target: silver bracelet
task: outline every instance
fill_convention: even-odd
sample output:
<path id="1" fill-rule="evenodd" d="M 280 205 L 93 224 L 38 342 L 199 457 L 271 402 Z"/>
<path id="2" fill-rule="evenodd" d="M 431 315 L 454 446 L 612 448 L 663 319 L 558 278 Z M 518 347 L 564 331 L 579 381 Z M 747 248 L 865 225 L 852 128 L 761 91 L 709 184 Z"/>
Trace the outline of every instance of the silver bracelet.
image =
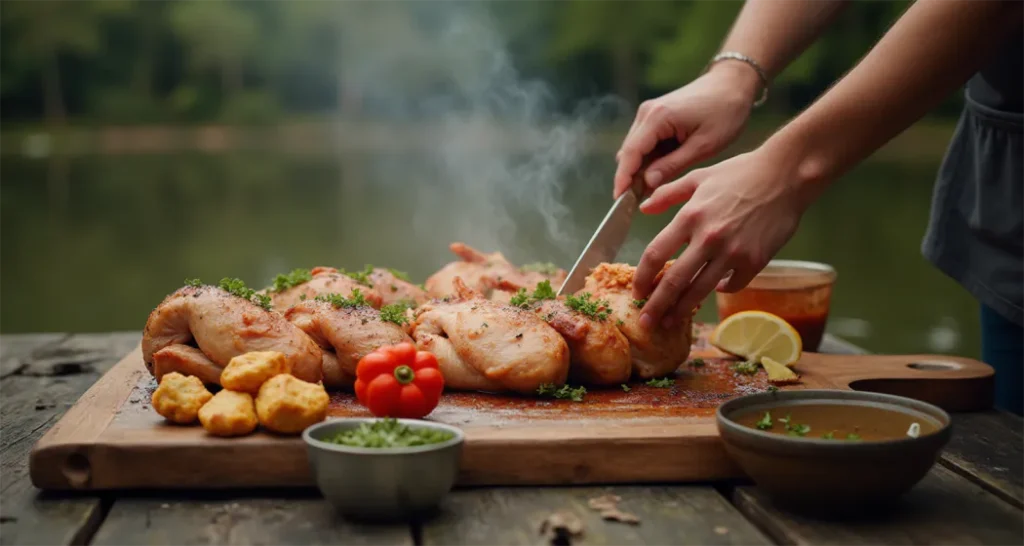
<path id="1" fill-rule="evenodd" d="M 741 53 L 730 51 L 725 51 L 714 56 L 708 64 L 708 70 L 714 64 L 723 60 L 737 60 L 745 63 L 754 69 L 762 83 L 762 92 L 760 97 L 753 103 L 753 107 L 758 107 L 765 103 L 768 97 L 768 89 L 769 83 L 766 74 L 757 62 L 748 56 Z"/>

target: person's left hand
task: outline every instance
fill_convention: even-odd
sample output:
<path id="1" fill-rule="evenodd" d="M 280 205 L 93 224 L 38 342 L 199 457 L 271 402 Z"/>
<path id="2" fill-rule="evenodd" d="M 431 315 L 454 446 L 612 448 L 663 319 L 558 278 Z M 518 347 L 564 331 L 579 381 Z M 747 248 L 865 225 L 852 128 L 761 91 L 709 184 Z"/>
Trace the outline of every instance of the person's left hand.
<path id="1" fill-rule="evenodd" d="M 801 183 L 799 174 L 792 162 L 763 147 L 755 151 L 737 156 L 710 167 L 692 171 L 680 179 L 660 187 L 639 208 L 645 214 L 658 214 L 679 203 L 686 202 L 673 219 L 652 241 L 643 254 L 635 274 L 633 298 L 648 299 L 641 312 L 640 324 L 648 329 L 660 320 L 666 327 L 686 316 L 714 289 L 726 292 L 738 291 L 747 285 L 794 234 L 801 216 L 814 196 L 813 184 Z M 685 244 L 689 245 L 668 269 L 655 287 L 654 280 L 666 263 Z"/>

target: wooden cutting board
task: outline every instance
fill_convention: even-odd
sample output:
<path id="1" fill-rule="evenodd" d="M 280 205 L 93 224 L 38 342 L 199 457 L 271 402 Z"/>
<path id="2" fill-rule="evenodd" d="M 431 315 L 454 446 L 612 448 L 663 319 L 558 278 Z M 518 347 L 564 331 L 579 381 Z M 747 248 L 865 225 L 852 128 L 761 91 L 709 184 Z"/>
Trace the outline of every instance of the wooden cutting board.
<path id="1" fill-rule="evenodd" d="M 722 401 L 768 388 L 763 371 L 756 376 L 735 375 L 729 368 L 734 363 L 706 344 L 706 329 L 690 356 L 704 358 L 704 367 L 682 366 L 672 388 L 658 388 L 634 382 L 628 392 L 619 387 L 588 392 L 583 402 L 465 393 L 448 393 L 429 418 L 462 427 L 466 433 L 460 485 L 517 485 L 703 481 L 741 477 L 741 471 L 728 459 L 717 435 L 713 412 Z M 143 365 L 138 347 L 104 375 L 33 448 L 30 461 L 31 480 L 40 489 L 99 489 L 271 487 L 312 486 L 304 444 L 298 437 L 278 437 L 261 431 L 244 438 L 223 439 L 209 436 L 198 426 L 184 427 L 167 424 L 149 405 L 156 384 Z M 865 390 L 897 394 L 930 402 L 951 411 L 983 410 L 991 406 L 994 370 L 975 360 L 934 355 L 890 356 L 867 355 L 845 356 L 806 353 L 795 366 L 803 382 L 785 389 L 813 388 Z M 329 416 L 369 416 L 348 393 L 333 393 Z"/>

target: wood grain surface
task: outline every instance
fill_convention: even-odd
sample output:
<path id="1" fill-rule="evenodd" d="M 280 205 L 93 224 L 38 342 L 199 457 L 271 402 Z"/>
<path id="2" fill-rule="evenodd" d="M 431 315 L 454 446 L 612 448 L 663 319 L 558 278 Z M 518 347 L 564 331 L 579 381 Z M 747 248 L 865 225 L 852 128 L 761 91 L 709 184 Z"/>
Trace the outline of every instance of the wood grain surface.
<path id="1" fill-rule="evenodd" d="M 682 366 L 671 389 L 635 384 L 628 390 L 614 388 L 588 393 L 584 402 L 466 393 L 449 393 L 429 418 L 461 427 L 466 433 L 460 485 L 539 485 L 688 482 L 740 477 L 742 473 L 725 454 L 712 417 L 720 402 L 768 388 L 763 372 L 753 377 L 732 372 L 730 362 L 698 340 L 694 353 L 706 360 L 704 366 Z M 150 488 L 300 487 L 312 485 L 303 443 L 297 438 L 284 438 L 260 432 L 243 438 L 223 439 L 209 436 L 199 427 L 172 426 L 148 406 L 155 384 L 143 365 L 137 348 L 97 382 L 36 446 L 31 455 L 31 479 L 40 489 L 83 490 Z M 806 354 L 794 367 L 802 376 L 802 383 L 789 388 L 848 388 L 872 382 L 871 389 L 925 399 L 946 407 L 985 407 L 990 401 L 992 369 L 971 359 L 924 355 L 902 356 Z M 338 393 L 332 397 L 331 416 L 370 416 L 350 395 Z"/>

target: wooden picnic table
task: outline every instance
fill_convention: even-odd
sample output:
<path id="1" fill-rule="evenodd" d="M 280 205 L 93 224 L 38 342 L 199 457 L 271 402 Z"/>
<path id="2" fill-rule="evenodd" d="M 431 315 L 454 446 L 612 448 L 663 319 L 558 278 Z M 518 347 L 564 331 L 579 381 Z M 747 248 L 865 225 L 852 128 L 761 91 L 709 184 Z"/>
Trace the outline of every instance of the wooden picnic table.
<path id="1" fill-rule="evenodd" d="M 337 516 L 315 490 L 287 491 L 106 492 L 99 494 L 57 494 L 41 492 L 30 484 L 27 464 L 31 448 L 92 383 L 140 342 L 140 333 L 30 334 L 0 336 L 0 417 L 2 424 L 2 493 L 0 497 L 0 544 L 543 544 L 538 526 L 555 511 L 572 511 L 583 521 L 585 532 L 573 544 L 1024 544 L 1022 419 L 1000 411 L 954 415 L 953 439 L 930 474 L 889 514 L 868 520 L 824 521 L 793 515 L 775 508 L 755 487 L 747 482 L 646 486 L 574 487 L 513 487 L 456 489 L 446 499 L 438 515 L 425 521 L 383 525 L 354 524 Z M 609 492 L 621 496 L 620 508 L 638 515 L 642 522 L 636 526 L 604 521 L 587 506 L 588 499 Z M 830 337 L 821 349 L 826 352 L 857 352 L 857 348 Z"/>

